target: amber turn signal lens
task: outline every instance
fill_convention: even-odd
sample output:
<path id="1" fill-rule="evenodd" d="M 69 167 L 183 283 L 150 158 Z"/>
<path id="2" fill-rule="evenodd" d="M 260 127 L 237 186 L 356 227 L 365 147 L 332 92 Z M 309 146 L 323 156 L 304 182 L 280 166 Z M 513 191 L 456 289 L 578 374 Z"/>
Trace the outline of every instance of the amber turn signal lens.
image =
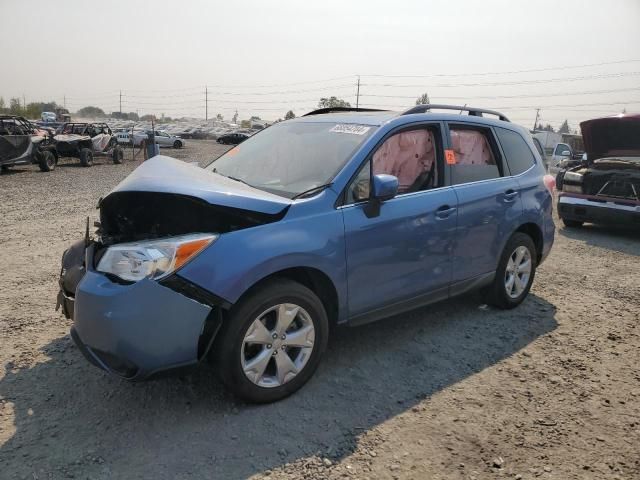
<path id="1" fill-rule="evenodd" d="M 177 247 L 174 266 L 174 271 L 182 266 L 191 258 L 196 255 L 212 242 L 213 238 L 204 238 L 195 240 L 182 244 Z"/>

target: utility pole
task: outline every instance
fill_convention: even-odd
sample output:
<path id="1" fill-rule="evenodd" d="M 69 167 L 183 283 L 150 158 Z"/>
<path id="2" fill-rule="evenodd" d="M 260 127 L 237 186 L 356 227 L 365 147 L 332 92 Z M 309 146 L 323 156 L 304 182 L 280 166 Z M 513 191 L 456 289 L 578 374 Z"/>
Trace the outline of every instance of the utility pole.
<path id="1" fill-rule="evenodd" d="M 66 110 L 66 95 L 64 95 L 63 98 L 63 106 Z"/>
<path id="2" fill-rule="evenodd" d="M 26 101 L 24 93 L 23 95 L 23 109 L 26 116 Z"/>
<path id="3" fill-rule="evenodd" d="M 536 109 L 536 116 L 534 122 L 533 130 L 535 131 L 537 127 L 538 123 L 539 114 L 540 108 Z"/>
<path id="4" fill-rule="evenodd" d="M 120 89 L 119 96 L 119 111 L 121 117 L 122 115 L 122 92 Z"/>
<path id="5" fill-rule="evenodd" d="M 208 121 L 208 88 L 205 84 L 205 121 Z"/>
<path id="6" fill-rule="evenodd" d="M 357 85 L 356 102 L 356 108 L 358 108 L 359 104 L 359 99 L 360 81 L 360 75 L 358 75 L 357 78 Z"/>

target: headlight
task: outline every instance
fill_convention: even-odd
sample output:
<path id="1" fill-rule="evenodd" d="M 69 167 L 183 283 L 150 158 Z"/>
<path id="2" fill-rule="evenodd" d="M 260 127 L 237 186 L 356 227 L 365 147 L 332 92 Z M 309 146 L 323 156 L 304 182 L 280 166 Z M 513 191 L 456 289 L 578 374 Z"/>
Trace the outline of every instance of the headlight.
<path id="1" fill-rule="evenodd" d="M 182 266 L 218 238 L 216 234 L 192 234 L 168 238 L 137 242 L 117 244 L 109 247 L 101 259 L 97 267 L 98 272 L 109 273 L 127 281 L 138 281 L 146 278 L 159 279 L 168 275 Z"/>
<path id="2" fill-rule="evenodd" d="M 583 175 L 579 173 L 570 171 L 569 171 L 565 173 L 564 177 L 564 181 L 574 182 L 578 183 L 582 183 L 583 181 Z"/>

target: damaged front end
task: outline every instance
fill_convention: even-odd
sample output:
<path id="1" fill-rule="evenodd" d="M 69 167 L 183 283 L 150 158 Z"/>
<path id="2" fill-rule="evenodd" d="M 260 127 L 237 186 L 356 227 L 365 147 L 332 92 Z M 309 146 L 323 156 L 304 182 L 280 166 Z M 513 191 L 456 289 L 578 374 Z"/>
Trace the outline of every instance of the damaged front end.
<path id="1" fill-rule="evenodd" d="M 623 116 L 584 121 L 581 126 L 587 151 L 587 161 L 581 165 L 564 172 L 558 182 L 561 187 L 558 210 L 561 217 L 572 222 L 614 223 L 627 225 L 632 224 L 640 225 L 640 115 Z"/>
<path id="2" fill-rule="evenodd" d="M 67 318 L 73 318 L 72 337 L 88 360 L 103 369 L 130 380 L 140 380 L 161 371 L 194 364 L 205 357 L 221 324 L 223 312 L 231 303 L 180 276 L 181 266 L 196 260 L 201 251 L 214 247 L 218 237 L 232 231 L 252 227 L 279 220 L 286 212 L 288 204 L 259 191 L 253 192 L 237 182 L 166 157 L 156 157 L 142 165 L 100 202 L 100 221 L 94 238 L 75 243 L 63 254 L 58 303 Z"/>

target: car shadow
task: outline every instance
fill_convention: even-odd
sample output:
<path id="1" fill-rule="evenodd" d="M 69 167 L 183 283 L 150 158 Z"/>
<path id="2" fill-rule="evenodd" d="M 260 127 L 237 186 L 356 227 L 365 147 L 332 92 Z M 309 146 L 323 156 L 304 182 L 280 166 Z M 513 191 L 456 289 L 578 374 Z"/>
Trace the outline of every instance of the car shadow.
<path id="1" fill-rule="evenodd" d="M 334 331 L 320 369 L 303 389 L 283 401 L 267 405 L 250 405 L 239 402 L 226 393 L 214 376 L 213 367 L 202 366 L 186 376 L 131 384 L 108 375 L 87 364 L 68 336 L 58 338 L 41 349 L 48 359 L 33 366 L 20 366 L 21 357 L 6 365 L 6 374 L 0 381 L 0 414 L 13 416 L 14 433 L 0 447 L 0 468 L 5 478 L 42 478 L 72 476 L 84 478 L 210 478 L 241 479 L 315 454 L 338 461 L 355 450 L 363 433 L 407 410 L 443 389 L 500 362 L 556 328 L 555 306 L 532 294 L 518 309 L 505 311 L 483 307 L 478 296 L 459 298 L 357 328 L 340 327 Z"/>
<path id="2" fill-rule="evenodd" d="M 11 166 L 13 167 L 10 167 L 5 170 L 0 170 L 0 176 L 6 176 L 15 175 L 21 173 L 29 172 L 32 170 L 26 166 L 17 167 Z"/>
<path id="3" fill-rule="evenodd" d="M 564 226 L 559 229 L 558 233 L 563 236 L 574 240 L 581 241 L 589 245 L 607 249 L 630 255 L 640 256 L 640 227 L 632 226 L 626 227 L 586 224 L 579 228 L 569 228 Z"/>

